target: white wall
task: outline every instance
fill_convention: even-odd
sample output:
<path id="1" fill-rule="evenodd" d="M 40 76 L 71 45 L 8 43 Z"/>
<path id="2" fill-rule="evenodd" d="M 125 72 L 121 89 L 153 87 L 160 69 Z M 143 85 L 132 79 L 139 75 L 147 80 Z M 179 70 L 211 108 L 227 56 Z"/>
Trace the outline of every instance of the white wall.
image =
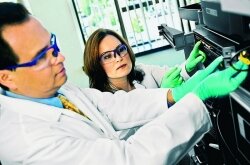
<path id="1" fill-rule="evenodd" d="M 82 69 L 83 61 L 83 50 L 84 46 L 79 27 L 75 13 L 73 9 L 73 5 L 71 0 L 28 0 L 31 11 L 34 16 L 40 20 L 47 29 L 51 32 L 55 33 L 59 41 L 59 45 L 62 53 L 66 58 L 65 63 L 65 67 L 67 71 L 68 81 L 72 82 L 82 87 L 88 87 L 88 80 L 87 76 L 83 73 Z"/>

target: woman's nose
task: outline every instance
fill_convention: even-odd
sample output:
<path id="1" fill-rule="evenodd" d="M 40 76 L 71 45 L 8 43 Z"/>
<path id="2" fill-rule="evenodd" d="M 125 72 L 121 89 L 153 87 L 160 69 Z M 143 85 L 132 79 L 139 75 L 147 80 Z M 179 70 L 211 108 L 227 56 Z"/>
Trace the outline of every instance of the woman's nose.
<path id="1" fill-rule="evenodd" d="M 117 53 L 115 58 L 116 62 L 122 61 L 123 58 L 118 54 Z"/>

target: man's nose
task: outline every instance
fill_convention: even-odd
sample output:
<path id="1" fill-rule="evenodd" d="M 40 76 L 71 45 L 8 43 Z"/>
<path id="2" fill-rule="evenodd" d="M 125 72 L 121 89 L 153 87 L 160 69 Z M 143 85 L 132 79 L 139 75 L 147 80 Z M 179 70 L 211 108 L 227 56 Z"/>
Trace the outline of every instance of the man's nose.
<path id="1" fill-rule="evenodd" d="M 53 56 L 52 54 L 51 63 L 52 65 L 56 65 L 60 63 L 64 62 L 65 58 L 60 51 L 59 53 L 58 51 L 58 55 L 57 56 Z"/>

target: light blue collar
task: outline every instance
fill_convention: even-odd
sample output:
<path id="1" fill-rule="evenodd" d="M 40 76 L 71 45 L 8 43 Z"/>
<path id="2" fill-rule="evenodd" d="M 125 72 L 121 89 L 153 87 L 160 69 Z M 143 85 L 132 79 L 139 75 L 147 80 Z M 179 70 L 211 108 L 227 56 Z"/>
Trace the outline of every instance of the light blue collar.
<path id="1" fill-rule="evenodd" d="M 6 91 L 6 96 L 12 97 L 15 98 L 23 99 L 32 101 L 44 104 L 53 106 L 61 108 L 63 108 L 63 106 L 59 98 L 58 97 L 42 98 L 43 99 L 28 97 L 21 95 L 19 95 L 9 91 Z M 57 93 L 56 95 L 58 95 Z"/>

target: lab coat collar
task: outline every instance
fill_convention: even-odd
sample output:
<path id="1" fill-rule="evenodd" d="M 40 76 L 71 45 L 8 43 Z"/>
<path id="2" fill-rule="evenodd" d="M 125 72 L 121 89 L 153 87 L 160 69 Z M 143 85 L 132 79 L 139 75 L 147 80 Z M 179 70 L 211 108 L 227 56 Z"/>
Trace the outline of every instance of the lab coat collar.
<path id="1" fill-rule="evenodd" d="M 6 94 L 5 90 L 4 90 L 0 88 L 0 110 L 2 109 L 6 109 L 11 111 L 36 118 L 41 120 L 48 121 L 58 121 L 60 118 L 62 114 L 76 118 L 81 120 L 85 120 L 82 116 L 78 114 L 71 111 L 65 110 L 67 109 L 60 108 L 53 106 L 40 103 L 28 100 L 18 98 L 10 97 L 6 96 L 5 93 Z"/>
<path id="2" fill-rule="evenodd" d="M 143 85 L 134 80 L 133 83 L 134 87 L 137 89 L 145 89 L 147 88 Z"/>
<path id="3" fill-rule="evenodd" d="M 59 121 L 61 115 L 66 115 L 76 119 L 81 120 L 85 122 L 91 122 L 102 130 L 106 135 L 110 136 L 112 135 L 113 136 L 109 138 L 113 138 L 117 136 L 116 133 L 109 120 L 103 116 L 89 100 L 81 91 L 80 88 L 79 88 L 72 86 L 67 86 L 66 88 L 62 87 L 59 91 L 59 93 L 63 94 L 79 108 L 91 119 L 91 121 L 76 113 L 65 109 L 52 106 L 27 100 L 15 98 L 8 97 L 4 95 L 0 94 L 0 109 L 5 109 L 9 110 L 39 119 L 46 121 L 50 121 L 54 122 Z"/>
<path id="4" fill-rule="evenodd" d="M 56 121 L 59 119 L 63 109 L 51 106 L 44 104 L 39 103 L 27 100 L 9 97 L 8 96 L 0 95 L 0 103 L 1 109 L 5 109 L 9 110 L 36 118 L 47 121 Z"/>

